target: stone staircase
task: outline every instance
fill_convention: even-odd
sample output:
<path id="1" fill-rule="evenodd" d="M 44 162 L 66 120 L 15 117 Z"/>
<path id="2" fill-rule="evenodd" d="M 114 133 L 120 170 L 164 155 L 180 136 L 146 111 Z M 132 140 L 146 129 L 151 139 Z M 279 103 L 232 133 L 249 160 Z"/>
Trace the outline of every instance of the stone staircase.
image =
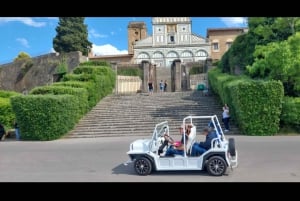
<path id="1" fill-rule="evenodd" d="M 174 135 L 178 134 L 178 128 L 182 123 L 184 117 L 191 115 L 212 115 L 217 114 L 221 125 L 224 128 L 221 121 L 222 105 L 220 105 L 214 96 L 203 96 L 197 91 L 189 91 L 187 92 L 166 92 L 162 94 L 156 93 L 150 96 L 146 93 L 127 95 L 110 95 L 104 98 L 86 115 L 81 119 L 74 129 L 67 134 L 64 138 L 91 138 L 107 136 L 127 136 L 131 135 L 139 136 L 152 135 L 155 124 L 159 123 L 167 120 L 170 128 L 170 133 Z M 227 134 L 238 134 L 238 130 L 231 121 L 230 125 L 232 130 Z M 202 127 L 207 126 L 207 122 L 202 122 Z"/>
<path id="2" fill-rule="evenodd" d="M 163 83 L 166 79 L 168 84 L 167 88 L 167 92 L 171 92 L 171 72 L 170 68 L 164 67 L 160 67 L 156 69 L 157 83 L 156 82 L 157 86 L 157 92 L 159 92 L 159 83 L 162 79 L 163 81 Z"/>

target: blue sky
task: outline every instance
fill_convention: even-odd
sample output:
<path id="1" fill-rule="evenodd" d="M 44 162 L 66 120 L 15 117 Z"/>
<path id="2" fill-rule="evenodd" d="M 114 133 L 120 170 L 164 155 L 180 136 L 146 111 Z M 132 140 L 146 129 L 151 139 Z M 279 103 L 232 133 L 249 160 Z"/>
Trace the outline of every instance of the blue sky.
<path id="1" fill-rule="evenodd" d="M 54 52 L 53 45 L 53 39 L 56 35 L 55 29 L 58 24 L 58 17 L 0 17 L 0 64 L 10 63 L 22 51 L 27 53 L 32 57 Z M 89 37 L 89 41 L 93 43 L 93 52 L 98 55 L 127 54 L 128 43 L 127 38 L 127 27 L 130 21 L 142 21 L 146 23 L 148 35 L 152 35 L 152 30 L 151 17 L 85 17 L 85 23 L 88 27 Z M 192 33 L 205 37 L 208 28 L 242 27 L 246 27 L 247 26 L 245 18 L 241 17 L 191 17 L 192 23 Z"/>

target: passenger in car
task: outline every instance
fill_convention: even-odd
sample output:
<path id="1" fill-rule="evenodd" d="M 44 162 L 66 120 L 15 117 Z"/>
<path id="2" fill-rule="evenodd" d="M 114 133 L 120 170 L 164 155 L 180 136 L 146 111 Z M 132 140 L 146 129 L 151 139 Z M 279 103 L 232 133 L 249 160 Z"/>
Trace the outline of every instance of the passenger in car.
<path id="1" fill-rule="evenodd" d="M 203 130 L 203 135 L 207 137 L 206 138 L 204 142 L 194 143 L 192 147 L 192 151 L 191 156 L 199 156 L 211 148 L 211 143 L 213 139 L 218 137 L 216 133 L 217 132 L 212 132 L 212 129 L 208 127 L 205 127 Z"/>
<path id="2" fill-rule="evenodd" d="M 180 155 L 184 155 L 184 135 L 185 137 L 185 144 L 186 144 L 188 140 L 188 136 L 190 133 L 192 125 L 187 125 L 185 135 L 184 133 L 184 129 L 185 129 L 184 125 L 181 125 L 179 129 L 180 129 L 180 134 L 181 132 L 182 137 L 180 141 L 175 141 L 172 139 L 168 139 L 166 138 L 171 145 L 167 150 L 165 156 L 174 156 L 175 154 Z"/>

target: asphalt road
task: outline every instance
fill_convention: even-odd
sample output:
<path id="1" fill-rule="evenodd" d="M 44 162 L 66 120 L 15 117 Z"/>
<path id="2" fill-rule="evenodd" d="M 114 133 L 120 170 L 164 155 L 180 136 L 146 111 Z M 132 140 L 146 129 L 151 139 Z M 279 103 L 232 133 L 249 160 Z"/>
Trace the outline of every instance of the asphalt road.
<path id="1" fill-rule="evenodd" d="M 239 158 L 239 166 L 235 169 L 220 177 L 215 177 L 208 175 L 205 171 L 163 172 L 155 172 L 147 176 L 140 176 L 135 173 L 131 163 L 126 167 L 122 164 L 129 159 L 126 153 L 128 151 L 130 142 L 136 139 L 148 137 L 139 137 L 132 136 L 128 137 L 108 137 L 81 139 L 64 139 L 52 141 L 38 142 L 6 140 L 8 141 L 0 141 L 0 182 L 300 182 L 300 136 L 272 136 L 264 137 L 242 136 L 234 136 Z"/>

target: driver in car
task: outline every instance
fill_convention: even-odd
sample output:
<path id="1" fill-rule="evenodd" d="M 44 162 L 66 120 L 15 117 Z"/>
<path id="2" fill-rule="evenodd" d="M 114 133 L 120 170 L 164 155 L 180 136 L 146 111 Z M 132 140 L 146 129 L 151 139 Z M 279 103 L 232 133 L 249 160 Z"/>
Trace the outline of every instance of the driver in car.
<path id="1" fill-rule="evenodd" d="M 192 126 L 191 125 L 187 125 L 185 135 L 184 134 L 184 125 L 181 125 L 179 128 L 182 135 L 182 137 L 180 141 L 175 141 L 171 138 L 167 136 L 165 136 L 166 141 L 170 143 L 171 145 L 167 150 L 165 156 L 174 156 L 175 154 L 182 155 L 183 157 L 184 153 L 184 135 L 185 137 L 185 143 L 187 143 L 188 137 L 189 133 L 190 135 L 191 128 Z"/>

